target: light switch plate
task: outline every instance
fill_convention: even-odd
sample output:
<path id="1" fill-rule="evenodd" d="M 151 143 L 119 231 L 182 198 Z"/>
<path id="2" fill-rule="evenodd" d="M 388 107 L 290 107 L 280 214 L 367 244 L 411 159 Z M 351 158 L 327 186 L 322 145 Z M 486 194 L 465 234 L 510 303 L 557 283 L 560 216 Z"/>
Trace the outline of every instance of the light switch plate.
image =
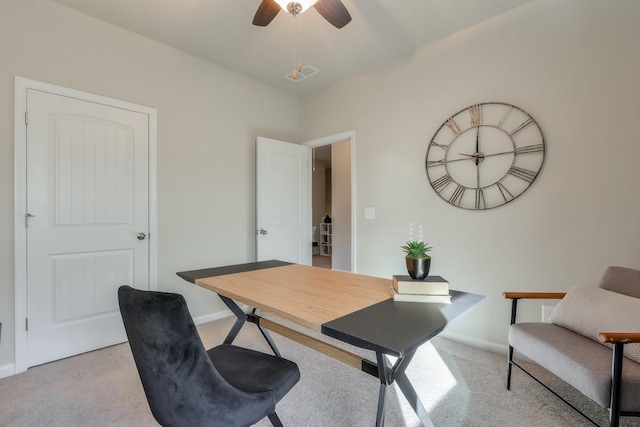
<path id="1" fill-rule="evenodd" d="M 364 210 L 364 219 L 375 219 L 375 207 L 365 207 Z"/>

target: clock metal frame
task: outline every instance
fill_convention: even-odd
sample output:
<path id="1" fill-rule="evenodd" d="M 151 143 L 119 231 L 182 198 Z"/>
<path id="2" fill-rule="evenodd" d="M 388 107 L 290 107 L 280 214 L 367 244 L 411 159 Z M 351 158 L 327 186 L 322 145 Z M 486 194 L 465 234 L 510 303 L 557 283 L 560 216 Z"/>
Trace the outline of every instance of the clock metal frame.
<path id="1" fill-rule="evenodd" d="M 425 169 L 431 186 L 438 196 L 453 206 L 470 210 L 485 210 L 502 206 L 514 200 L 524 193 L 534 182 L 542 169 L 545 158 L 546 146 L 543 132 L 535 119 L 524 110 L 514 105 L 502 102 L 484 102 L 466 107 L 446 119 L 436 131 L 429 142 L 425 162 Z"/>

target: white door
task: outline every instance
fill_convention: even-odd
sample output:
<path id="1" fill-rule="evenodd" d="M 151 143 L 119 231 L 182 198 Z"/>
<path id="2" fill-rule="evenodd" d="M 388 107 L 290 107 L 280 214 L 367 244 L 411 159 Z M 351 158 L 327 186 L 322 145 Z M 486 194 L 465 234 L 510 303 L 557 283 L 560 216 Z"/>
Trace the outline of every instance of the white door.
<path id="1" fill-rule="evenodd" d="M 32 366 L 126 341 L 117 303 L 117 288 L 124 283 L 143 289 L 149 289 L 149 115 L 127 110 L 30 89 L 27 93 L 27 212 L 34 216 L 27 218 L 27 366 Z"/>
<path id="2" fill-rule="evenodd" d="M 290 262 L 311 265 L 312 261 L 311 187 L 311 172 L 310 167 L 311 149 L 308 147 L 281 141 L 258 137 L 256 144 L 256 236 L 257 261 L 269 260 L 273 259 Z"/>

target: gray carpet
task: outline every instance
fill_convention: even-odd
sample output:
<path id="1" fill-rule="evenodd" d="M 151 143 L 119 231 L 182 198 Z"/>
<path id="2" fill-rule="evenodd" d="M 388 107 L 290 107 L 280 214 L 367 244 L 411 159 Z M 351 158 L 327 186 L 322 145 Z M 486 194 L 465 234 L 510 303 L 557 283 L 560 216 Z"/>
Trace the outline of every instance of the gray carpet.
<path id="1" fill-rule="evenodd" d="M 0 426 L 157 426 L 151 415 L 127 343 L 36 367 L 22 374 L 0 380 Z M 511 392 L 504 388 L 506 357 L 472 348 L 440 337 L 421 347 L 407 371 L 436 426 L 584 426 L 583 421 L 522 373 L 515 371 Z M 379 384 L 377 379 L 274 334 L 275 340 L 283 355 L 298 363 L 303 378 L 276 408 L 286 427 L 320 426 L 374 426 Z M 409 405 L 394 387 L 387 396 L 386 426 L 421 426 Z M 547 380 L 602 423 L 606 425 L 606 412 L 547 374 Z M 228 318 L 200 326 L 199 331 L 207 348 L 220 343 L 231 325 L 232 319 Z M 253 325 L 245 325 L 235 344 L 265 351 L 269 350 Z M 640 419 L 626 418 L 622 426 L 640 426 Z M 261 427 L 272 425 L 266 419 L 256 424 Z"/>

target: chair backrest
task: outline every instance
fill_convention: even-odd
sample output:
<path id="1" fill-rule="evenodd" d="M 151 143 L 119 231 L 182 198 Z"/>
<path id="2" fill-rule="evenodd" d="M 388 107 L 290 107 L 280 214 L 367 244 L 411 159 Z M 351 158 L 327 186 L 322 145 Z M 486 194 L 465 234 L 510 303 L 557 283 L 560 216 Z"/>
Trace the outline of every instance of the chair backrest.
<path id="1" fill-rule="evenodd" d="M 640 298 L 640 270 L 622 267 L 612 266 L 607 268 L 602 278 L 599 286 L 604 289 L 608 290 L 629 296 Z"/>
<path id="2" fill-rule="evenodd" d="M 239 413 L 247 403 L 256 401 L 256 396 L 250 396 L 227 383 L 215 368 L 203 346 L 183 297 L 178 294 L 162 292 L 137 290 L 129 286 L 121 286 L 118 291 L 120 309 L 131 349 L 150 408 L 157 421 L 164 426 L 247 425 L 251 423 Z M 266 401 L 266 395 L 264 405 L 274 404 Z"/>

